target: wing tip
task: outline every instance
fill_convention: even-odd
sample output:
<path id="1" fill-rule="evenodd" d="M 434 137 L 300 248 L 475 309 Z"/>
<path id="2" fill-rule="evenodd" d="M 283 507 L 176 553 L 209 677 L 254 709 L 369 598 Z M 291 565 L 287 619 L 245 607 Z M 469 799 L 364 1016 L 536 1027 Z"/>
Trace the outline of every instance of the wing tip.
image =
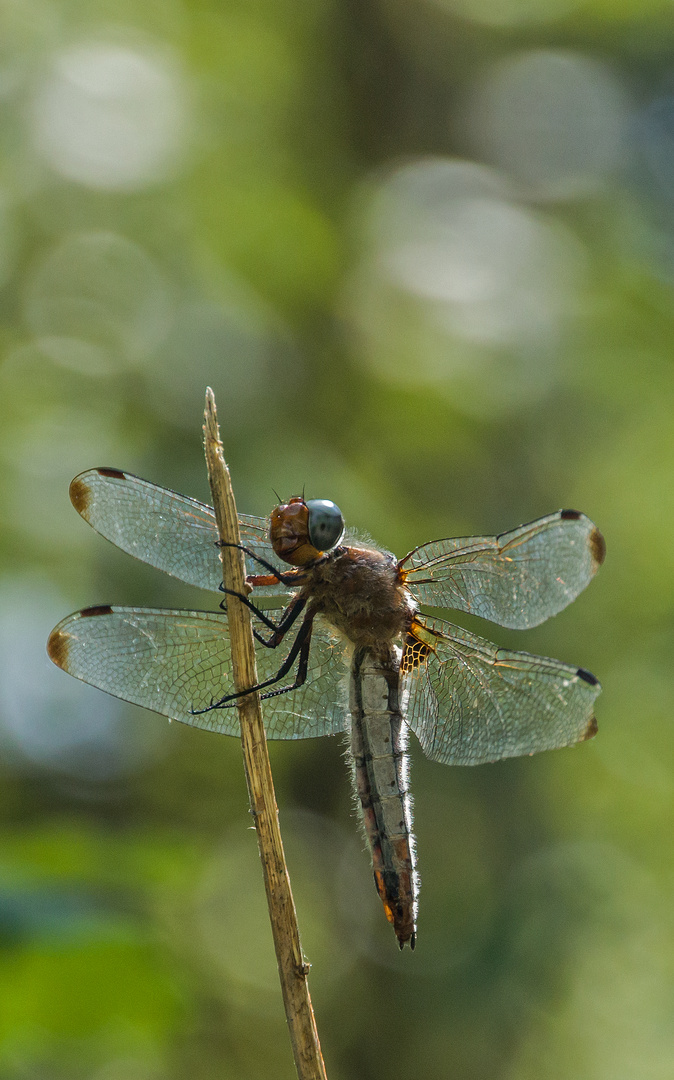
<path id="1" fill-rule="evenodd" d="M 584 731 L 581 736 L 579 741 L 583 742 L 594 738 L 598 731 L 598 724 L 595 716 L 592 715 Z"/>
<path id="2" fill-rule="evenodd" d="M 68 617 L 59 624 L 50 634 L 47 643 L 47 654 L 54 664 L 64 670 L 68 671 L 70 643 L 73 636 L 65 627 L 82 618 L 90 618 L 100 616 L 107 616 L 113 613 L 113 608 L 108 605 L 99 605 L 84 609 Z"/>
<path id="3" fill-rule="evenodd" d="M 86 521 L 92 492 L 88 478 L 95 474 L 101 477 L 116 479 L 126 479 L 126 474 L 120 470 L 110 467 L 98 467 L 79 474 L 71 481 L 69 492 L 71 503 Z"/>
<path id="4" fill-rule="evenodd" d="M 86 519 L 88 511 L 91 491 L 89 486 L 83 479 L 83 473 L 73 479 L 70 484 L 69 491 L 70 501 L 79 514 Z"/>
<path id="5" fill-rule="evenodd" d="M 47 644 L 47 653 L 51 661 L 57 666 L 67 671 L 68 656 L 69 654 L 69 635 L 57 627 L 50 634 Z"/>
<path id="6" fill-rule="evenodd" d="M 605 560 L 606 554 L 606 542 L 600 530 L 587 519 L 585 519 L 591 527 L 587 541 L 592 561 L 593 567 L 592 572 L 595 573 Z M 573 509 L 562 509 L 559 513 L 560 519 L 564 521 L 579 521 L 586 517 L 580 512 Z"/>
<path id="7" fill-rule="evenodd" d="M 598 528 L 594 526 L 591 531 L 588 538 L 588 544 L 593 564 L 593 572 L 595 572 L 604 561 L 606 556 L 606 543 L 602 534 Z"/>

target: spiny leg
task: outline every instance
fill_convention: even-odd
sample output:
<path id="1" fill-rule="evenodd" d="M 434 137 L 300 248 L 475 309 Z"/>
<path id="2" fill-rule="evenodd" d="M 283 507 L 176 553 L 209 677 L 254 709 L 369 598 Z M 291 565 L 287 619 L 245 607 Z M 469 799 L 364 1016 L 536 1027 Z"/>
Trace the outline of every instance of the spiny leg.
<path id="1" fill-rule="evenodd" d="M 236 544 L 219 540 L 219 546 L 226 546 L 236 548 L 240 550 L 251 559 L 270 571 L 276 581 L 289 586 L 293 585 L 297 576 L 297 570 L 283 571 L 266 560 L 257 555 L 243 544 Z"/>
<path id="2" fill-rule="evenodd" d="M 276 648 L 282 641 L 285 636 L 296 621 L 306 606 L 306 599 L 302 597 L 296 597 L 287 607 L 283 613 L 277 625 L 273 625 L 270 620 L 264 620 L 270 627 L 274 631 L 269 639 L 265 639 L 258 633 L 254 631 L 255 638 L 263 645 L 268 648 Z"/>
<path id="3" fill-rule="evenodd" d="M 192 715 L 199 715 L 219 708 L 230 707 L 240 698 L 250 693 L 262 690 L 279 682 L 291 669 L 299 653 L 300 657 L 297 676 L 293 685 L 263 696 L 268 697 L 288 692 L 301 686 L 306 679 L 311 633 L 315 611 L 309 610 L 306 615 L 293 643 L 288 655 L 275 675 L 261 683 L 242 691 L 227 695 L 218 701 L 202 709 L 190 711 Z"/>
<path id="4" fill-rule="evenodd" d="M 299 616 L 306 605 L 306 599 L 299 597 L 295 598 L 284 610 L 278 624 L 272 620 L 260 609 L 255 606 L 245 595 L 222 587 L 225 593 L 236 597 L 265 625 L 272 631 L 271 637 L 267 639 L 263 638 L 259 632 L 253 628 L 254 637 L 262 645 L 269 648 L 276 648 Z M 226 602 L 223 600 L 220 604 L 220 608 L 224 608 Z"/>
<path id="5" fill-rule="evenodd" d="M 302 643 L 299 653 L 299 657 L 297 673 L 294 683 L 289 686 L 274 690 L 260 696 L 264 700 L 287 693 L 299 688 L 305 683 L 307 677 L 313 619 L 313 616 L 309 626 L 309 630 Z"/>

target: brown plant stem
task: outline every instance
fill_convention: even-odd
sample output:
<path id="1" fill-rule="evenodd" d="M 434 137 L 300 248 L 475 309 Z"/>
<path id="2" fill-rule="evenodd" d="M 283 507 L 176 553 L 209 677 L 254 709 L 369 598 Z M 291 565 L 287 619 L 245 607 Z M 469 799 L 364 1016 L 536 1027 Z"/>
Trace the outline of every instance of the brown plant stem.
<path id="1" fill-rule="evenodd" d="M 296 914 L 283 848 L 259 695 L 253 692 L 238 700 L 244 765 L 251 810 L 255 823 L 282 992 L 298 1080 L 327 1080 L 307 980 L 309 965 L 303 960 Z M 224 459 L 213 392 L 207 388 L 204 429 L 205 454 L 219 535 L 224 544 L 240 544 L 237 512 L 229 471 Z M 235 597 L 227 595 L 227 612 L 229 624 L 234 688 L 237 692 L 258 684 L 250 610 Z M 221 551 L 225 587 L 239 593 L 247 594 L 244 554 L 238 547 L 222 546 Z"/>

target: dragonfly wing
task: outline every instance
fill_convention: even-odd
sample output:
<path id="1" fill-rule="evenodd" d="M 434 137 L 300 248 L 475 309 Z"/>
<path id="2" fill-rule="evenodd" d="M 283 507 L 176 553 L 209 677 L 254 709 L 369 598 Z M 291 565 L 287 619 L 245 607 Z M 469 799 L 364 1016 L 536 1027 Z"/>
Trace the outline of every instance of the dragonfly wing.
<path id="1" fill-rule="evenodd" d="M 222 568 L 219 555 L 218 536 L 213 509 L 203 503 L 115 469 L 92 469 L 77 476 L 70 485 L 70 499 L 83 518 L 98 532 L 127 553 L 189 584 L 217 592 L 222 581 Z M 264 518 L 240 515 L 241 542 L 257 555 L 278 568 L 283 569 L 268 540 L 269 522 Z M 287 586 L 280 584 L 256 588 L 256 596 L 288 594 Z M 264 573 L 258 564 L 247 557 L 247 573 L 252 574 Z"/>
<path id="2" fill-rule="evenodd" d="M 350 667 L 349 648 L 318 615 L 313 624 L 308 671 L 305 683 L 295 690 L 266 699 L 262 703 L 265 729 L 270 739 L 306 738 L 344 731 L 349 710 L 349 681 Z M 270 673 L 277 670 L 284 658 L 278 655 L 280 650 L 263 650 L 268 654 L 262 658 L 269 668 L 269 653 L 272 657 Z M 258 650 L 258 676 L 263 678 Z M 284 680 L 285 685 L 292 681 L 293 673 Z"/>
<path id="3" fill-rule="evenodd" d="M 423 545 L 405 558 L 399 566 L 406 584 L 420 604 L 466 611 L 507 627 L 521 629 L 536 626 L 568 605 L 589 583 L 604 559 L 605 545 L 602 535 L 590 519 L 577 511 L 563 510 L 495 537 L 475 537 L 440 540 Z"/>
<path id="4" fill-rule="evenodd" d="M 406 676 L 408 691 L 407 720 L 429 758 L 448 764 L 473 765 L 570 745 L 592 737 L 597 729 L 592 705 L 602 688 L 589 672 L 548 658 L 500 649 L 486 640 L 442 620 L 428 618 L 418 630 L 420 640 L 430 648 L 426 659 Z"/>
<path id="5" fill-rule="evenodd" d="M 195 716 L 192 710 L 202 709 L 233 691 L 229 634 L 226 615 L 211 612 L 107 607 L 89 608 L 65 618 L 51 633 L 48 644 L 49 657 L 66 672 L 113 695 L 192 726 L 236 736 L 240 734 L 237 708 L 215 709 Z M 345 710 L 339 708 L 339 685 L 344 673 L 341 649 L 336 642 L 319 631 L 313 637 L 306 687 L 263 703 L 265 726 L 270 739 L 298 739 L 331 734 L 344 728 Z M 286 653 L 260 647 L 257 656 L 260 682 L 276 674 Z"/>

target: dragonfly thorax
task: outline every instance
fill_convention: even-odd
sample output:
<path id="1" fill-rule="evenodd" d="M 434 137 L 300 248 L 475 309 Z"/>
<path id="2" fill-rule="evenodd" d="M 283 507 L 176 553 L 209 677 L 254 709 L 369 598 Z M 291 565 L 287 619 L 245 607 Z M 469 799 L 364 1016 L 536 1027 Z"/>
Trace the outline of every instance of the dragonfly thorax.
<path id="1" fill-rule="evenodd" d="M 344 546 L 335 550 L 309 571 L 310 578 L 305 588 L 307 599 L 317 610 L 355 645 L 376 650 L 383 648 L 387 650 L 392 642 L 408 631 L 417 608 L 416 602 L 399 578 L 396 561 L 393 556 L 374 548 Z"/>

